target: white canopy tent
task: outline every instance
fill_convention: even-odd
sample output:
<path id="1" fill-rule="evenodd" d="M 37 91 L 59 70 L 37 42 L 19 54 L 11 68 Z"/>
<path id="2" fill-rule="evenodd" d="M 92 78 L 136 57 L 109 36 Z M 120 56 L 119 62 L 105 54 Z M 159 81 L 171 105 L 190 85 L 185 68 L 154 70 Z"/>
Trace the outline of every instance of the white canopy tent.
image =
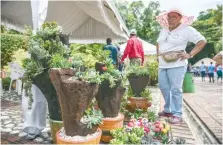
<path id="1" fill-rule="evenodd" d="M 143 44 L 144 54 L 147 55 L 152 55 L 156 54 L 156 46 L 143 40 L 139 38 L 138 38 L 142 43 Z M 127 44 L 128 43 L 123 43 L 125 44 L 120 45 L 120 50 L 121 54 L 123 54 L 126 46 Z"/>
<path id="2" fill-rule="evenodd" d="M 56 21 L 63 29 L 64 33 L 70 34 L 70 43 L 105 43 L 105 39 L 109 37 L 113 39 L 114 42 L 126 41 L 128 38 L 128 30 L 123 21 L 112 1 L 107 0 L 87 1 L 62 1 L 32 0 L 30 1 L 1 1 L 1 20 L 2 24 L 10 28 L 23 32 L 24 30 L 24 25 L 40 28 L 41 24 L 48 21 Z"/>
<path id="3" fill-rule="evenodd" d="M 207 67 L 210 63 L 210 62 L 214 62 L 212 63 L 215 64 L 217 62 L 210 58 L 204 58 L 195 63 L 192 67 L 200 67 L 202 62 L 202 60 Z"/>

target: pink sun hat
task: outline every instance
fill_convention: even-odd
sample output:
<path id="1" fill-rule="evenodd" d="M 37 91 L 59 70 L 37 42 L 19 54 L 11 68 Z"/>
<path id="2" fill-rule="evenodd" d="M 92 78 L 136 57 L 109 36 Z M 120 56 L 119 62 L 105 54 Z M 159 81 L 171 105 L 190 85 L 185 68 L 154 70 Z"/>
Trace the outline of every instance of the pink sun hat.
<path id="1" fill-rule="evenodd" d="M 169 27 L 167 17 L 168 19 L 168 14 L 171 12 L 175 12 L 181 15 L 182 16 L 181 21 L 181 23 L 187 25 L 191 25 L 193 23 L 194 17 L 195 16 L 186 16 L 178 9 L 170 9 L 169 11 L 161 13 L 160 15 L 156 17 L 156 19 L 161 26 L 162 27 L 167 28 Z"/>

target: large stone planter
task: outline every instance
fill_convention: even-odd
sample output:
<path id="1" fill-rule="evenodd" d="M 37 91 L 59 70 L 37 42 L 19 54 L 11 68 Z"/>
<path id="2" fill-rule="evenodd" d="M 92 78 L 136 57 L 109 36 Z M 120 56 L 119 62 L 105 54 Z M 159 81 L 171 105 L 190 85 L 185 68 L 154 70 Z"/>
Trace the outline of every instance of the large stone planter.
<path id="1" fill-rule="evenodd" d="M 50 79 L 48 71 L 46 71 L 36 76 L 33 80 L 33 84 L 34 84 L 41 90 L 45 97 L 47 101 L 48 105 L 49 115 L 52 120 L 61 121 L 62 121 L 61 112 L 59 103 L 57 94 L 55 89 Z"/>
<path id="2" fill-rule="evenodd" d="M 141 95 L 140 95 L 143 90 L 145 89 L 149 82 L 149 78 L 148 74 L 147 76 L 137 76 L 133 74 L 132 73 L 129 77 L 128 75 L 128 79 L 130 83 L 131 88 L 135 97 L 141 97 Z"/>
<path id="3" fill-rule="evenodd" d="M 83 117 L 84 112 L 88 107 L 90 104 L 92 100 L 96 95 L 98 90 L 98 85 L 85 82 L 84 81 L 72 80 L 71 77 L 73 77 L 75 73 L 72 69 L 51 69 L 50 72 L 50 77 L 53 84 L 54 85 L 58 95 L 61 108 L 62 115 L 65 132 L 67 136 L 73 136 L 77 135 L 84 136 L 94 133 L 97 129 L 99 127 L 94 125 L 92 129 L 87 128 L 87 124 L 85 124 L 81 122 L 81 118 Z"/>
<path id="4" fill-rule="evenodd" d="M 113 88 L 110 88 L 109 85 L 110 85 L 108 80 L 104 80 L 99 86 L 99 89 L 97 95 L 96 94 L 96 99 L 98 103 L 98 106 L 102 112 L 104 117 L 117 117 L 120 109 L 121 101 L 125 91 L 125 88 L 120 87 L 120 83 L 116 83 L 118 84 Z"/>

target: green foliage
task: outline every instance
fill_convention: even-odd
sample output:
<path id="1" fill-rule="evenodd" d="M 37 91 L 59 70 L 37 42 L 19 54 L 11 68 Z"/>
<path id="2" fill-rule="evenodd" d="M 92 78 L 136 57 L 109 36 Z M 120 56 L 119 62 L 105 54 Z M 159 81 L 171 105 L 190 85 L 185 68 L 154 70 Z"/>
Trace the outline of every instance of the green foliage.
<path id="1" fill-rule="evenodd" d="M 73 78 L 73 80 L 86 81 L 86 82 L 100 84 L 102 81 L 102 79 L 98 72 L 94 71 L 96 70 L 91 69 L 89 70 L 84 71 L 86 72 L 77 72 Z"/>
<path id="2" fill-rule="evenodd" d="M 149 67 L 145 66 L 132 65 L 128 65 L 130 66 L 127 66 L 126 71 L 126 75 L 128 76 L 133 75 L 140 76 L 144 76 L 149 75 Z"/>
<path id="3" fill-rule="evenodd" d="M 3 88 L 8 88 L 10 85 L 11 78 L 9 77 L 5 77 L 7 78 L 2 78 L 2 82 Z"/>
<path id="4" fill-rule="evenodd" d="M 86 124 L 87 122 L 87 127 L 91 129 L 92 129 L 93 125 L 97 125 L 102 124 L 102 121 L 103 115 L 101 111 L 102 110 L 96 110 L 92 107 L 93 108 L 88 108 L 84 113 L 83 119 Z"/>
<path id="5" fill-rule="evenodd" d="M 71 68 L 72 66 L 72 62 L 62 56 L 63 55 L 58 54 L 54 54 L 51 59 L 50 66 L 52 68 Z"/>
<path id="6" fill-rule="evenodd" d="M 129 131 L 124 129 L 125 128 L 117 128 L 119 129 L 112 130 L 111 133 L 113 137 L 113 139 L 109 142 L 112 144 L 141 144 L 142 137 L 144 136 L 144 129 L 142 128 L 133 128 Z"/>
<path id="7" fill-rule="evenodd" d="M 160 12 L 159 8 L 160 6 L 159 2 L 150 1 L 146 8 L 142 1 L 118 1 L 116 5 L 122 17 L 125 22 L 126 26 L 130 29 L 135 28 L 137 31 L 137 35 L 141 38 L 151 43 L 155 44 L 159 34 L 160 28 L 159 24 L 156 21 L 156 17 Z"/>
<path id="8" fill-rule="evenodd" d="M 153 122 L 157 120 L 157 116 L 155 112 L 156 111 L 148 111 L 147 114 L 147 119 L 151 122 Z"/>
<path id="9" fill-rule="evenodd" d="M 25 68 L 25 72 L 23 80 L 24 82 L 24 86 L 26 94 L 30 99 L 30 105 L 32 101 L 31 87 L 32 85 L 32 79 L 36 76 L 46 71 L 52 67 L 67 67 L 71 64 L 68 61 L 66 65 L 66 61 L 68 58 L 69 52 L 69 48 L 62 43 L 60 39 L 61 29 L 55 22 L 47 22 L 49 23 L 44 23 L 41 29 L 36 31 L 36 34 L 32 34 L 30 29 L 29 28 L 26 35 L 30 35 L 30 37 L 28 45 L 28 50 L 31 55 L 31 59 L 28 59 L 24 60 L 23 67 Z"/>
<path id="10" fill-rule="evenodd" d="M 28 37 L 23 35 L 17 34 L 12 34 L 5 33 L 1 34 L 1 62 L 2 68 L 6 66 L 7 64 L 13 60 L 13 56 L 15 52 L 16 51 L 20 49 L 28 50 L 27 49 L 27 47 Z M 5 30 L 2 31 L 5 32 Z"/>
<path id="11" fill-rule="evenodd" d="M 150 92 L 149 88 L 145 88 L 143 91 L 143 92 L 140 93 L 141 97 L 147 98 L 150 103 L 152 100 L 151 92 Z"/>
<path id="12" fill-rule="evenodd" d="M 222 24 L 222 5 L 217 5 L 217 9 L 209 9 L 200 13 L 197 19 L 192 25 L 195 29 L 196 29 L 206 38 L 207 42 L 206 46 L 203 49 L 203 50 L 191 59 L 189 59 L 189 61 L 192 65 L 193 64 L 202 59 L 207 57 L 209 58 L 213 58 L 218 52 L 222 50 Z M 186 50 L 189 52 L 193 49 L 194 45 L 194 44 L 189 43 Z"/>
<path id="13" fill-rule="evenodd" d="M 71 55 L 72 59 L 76 60 L 80 59 L 85 67 L 91 68 L 95 67 L 95 63 L 97 62 L 101 62 L 105 60 L 109 57 L 109 53 L 108 51 L 104 51 L 103 48 L 104 45 L 100 44 L 72 44 L 71 43 L 70 48 L 72 52 Z"/>
<path id="14" fill-rule="evenodd" d="M 156 61 L 152 61 L 154 62 L 151 62 L 145 65 L 148 65 L 149 69 L 150 81 L 153 81 L 158 82 L 158 62 Z"/>

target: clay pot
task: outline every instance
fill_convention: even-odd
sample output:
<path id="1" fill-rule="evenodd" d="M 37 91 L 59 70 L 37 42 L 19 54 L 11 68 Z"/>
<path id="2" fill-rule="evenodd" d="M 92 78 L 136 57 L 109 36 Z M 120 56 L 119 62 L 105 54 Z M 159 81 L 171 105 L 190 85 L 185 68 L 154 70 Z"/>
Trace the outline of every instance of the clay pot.
<path id="1" fill-rule="evenodd" d="M 89 139 L 87 139 L 83 141 L 72 141 L 64 139 L 59 136 L 59 130 L 56 135 L 57 139 L 57 144 L 99 144 L 100 142 L 102 132 L 101 129 L 98 128 L 99 134 L 98 135 L 93 137 Z"/>
<path id="2" fill-rule="evenodd" d="M 53 141 L 54 144 L 56 144 L 56 134 L 63 126 L 63 121 L 57 121 L 50 119 L 49 120 L 51 130 L 51 134 Z"/>
<path id="3" fill-rule="evenodd" d="M 103 125 L 102 123 L 99 127 L 102 131 L 101 141 L 106 142 L 111 142 L 109 141 L 113 138 L 112 137 L 110 133 L 110 131 L 118 128 L 122 128 L 123 126 L 124 119 L 124 115 L 120 113 L 119 113 L 117 117 L 113 118 L 103 118 Z"/>
<path id="4" fill-rule="evenodd" d="M 151 106 L 151 102 L 149 102 L 147 98 L 137 97 L 129 97 L 128 100 L 129 101 L 126 107 L 127 110 L 131 112 L 133 112 L 137 109 L 141 109 L 145 111 L 147 111 L 147 108 Z"/>

